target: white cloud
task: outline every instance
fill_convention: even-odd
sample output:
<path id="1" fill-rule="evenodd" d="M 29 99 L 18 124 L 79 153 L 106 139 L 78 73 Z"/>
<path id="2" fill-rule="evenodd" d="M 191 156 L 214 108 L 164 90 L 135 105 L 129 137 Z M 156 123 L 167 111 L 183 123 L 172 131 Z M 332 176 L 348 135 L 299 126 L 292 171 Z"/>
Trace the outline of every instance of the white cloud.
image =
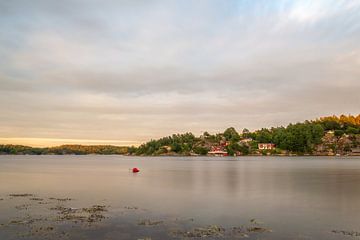
<path id="1" fill-rule="evenodd" d="M 360 15 L 354 10 L 359 6 L 355 3 L 337 1 L 333 5 L 327 1 L 289 1 L 279 5 L 272 3 L 242 6 L 239 12 L 230 5 L 208 2 L 186 4 L 175 2 L 165 4 L 149 3 L 116 3 L 99 6 L 75 1 L 73 9 L 64 3 L 56 7 L 47 1 L 34 7 L 9 3 L 1 9 L 9 8 L 12 15 L 1 14 L 0 19 L 0 34 L 0 52 L 4 57 L 0 59 L 0 108 L 0 135 L 7 137 L 81 139 L 117 139 L 121 141 L 141 141 L 177 132 L 192 131 L 196 133 L 207 130 L 215 132 L 232 125 L 240 129 L 246 127 L 250 129 L 281 124 L 336 113 L 359 113 L 359 69 Z M 11 36 L 17 36 L 16 41 L 11 41 Z"/>

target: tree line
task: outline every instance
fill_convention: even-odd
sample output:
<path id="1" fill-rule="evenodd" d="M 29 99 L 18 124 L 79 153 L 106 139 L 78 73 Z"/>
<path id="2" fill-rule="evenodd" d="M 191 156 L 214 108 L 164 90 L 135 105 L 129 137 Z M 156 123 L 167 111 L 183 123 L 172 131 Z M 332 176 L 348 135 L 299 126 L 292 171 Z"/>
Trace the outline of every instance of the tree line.
<path id="1" fill-rule="evenodd" d="M 244 155 L 250 154 L 258 150 L 257 143 L 272 143 L 276 145 L 276 149 L 272 151 L 279 154 L 282 150 L 299 154 L 312 153 L 317 145 L 321 143 L 326 132 L 333 131 L 336 137 L 340 137 L 345 134 L 350 135 L 355 135 L 360 134 L 360 114 L 356 116 L 348 115 L 322 117 L 312 121 L 306 121 L 301 123 L 291 124 L 285 127 L 264 128 L 252 132 L 245 128 L 239 133 L 233 127 L 227 128 L 223 133 L 211 134 L 205 131 L 201 136 L 196 137 L 191 133 L 177 134 L 156 140 L 152 140 L 134 149 L 132 153 L 138 155 L 158 155 L 171 153 L 184 155 L 188 155 L 192 153 L 201 155 L 205 155 L 211 150 L 211 146 L 218 145 L 224 140 L 226 143 L 225 149 L 230 156 L 234 155 L 237 151 Z M 246 143 L 240 140 L 249 139 Z"/>
<path id="2" fill-rule="evenodd" d="M 0 154 L 13 154 L 44 155 L 61 155 L 72 154 L 76 155 L 97 154 L 128 154 L 128 147 L 117 146 L 105 145 L 89 145 L 91 146 L 83 145 L 65 145 L 54 147 L 48 147 L 44 148 L 32 147 L 20 145 L 14 145 L 8 144 L 6 145 L 0 145 Z"/>
<path id="3" fill-rule="evenodd" d="M 42 148 L 36 148 L 18 145 L 0 145 L 0 154 L 55 154 L 59 155 L 64 154 L 75 154 L 79 155 L 88 154 L 117 154 L 140 155 L 148 156 L 155 155 L 206 155 L 210 151 L 212 147 L 222 145 L 227 153 L 232 156 L 236 153 L 240 153 L 243 155 L 251 154 L 258 150 L 257 143 L 272 143 L 276 145 L 276 149 L 272 150 L 275 153 L 282 151 L 286 151 L 299 154 L 312 153 L 317 145 L 321 143 L 326 132 L 332 131 L 335 136 L 339 138 L 345 135 L 356 136 L 360 135 L 360 114 L 356 116 L 348 115 L 322 117 L 311 121 L 306 121 L 301 123 L 291 124 L 285 127 L 264 128 L 254 131 L 250 131 L 244 128 L 240 133 L 233 127 L 227 128 L 224 132 L 213 134 L 205 132 L 197 138 L 193 133 L 175 134 L 155 140 L 151 140 L 137 147 L 116 146 L 106 145 L 94 145 L 90 146 L 78 145 L 64 145 L 56 147 Z M 355 136 L 354 147 L 358 147 Z"/>

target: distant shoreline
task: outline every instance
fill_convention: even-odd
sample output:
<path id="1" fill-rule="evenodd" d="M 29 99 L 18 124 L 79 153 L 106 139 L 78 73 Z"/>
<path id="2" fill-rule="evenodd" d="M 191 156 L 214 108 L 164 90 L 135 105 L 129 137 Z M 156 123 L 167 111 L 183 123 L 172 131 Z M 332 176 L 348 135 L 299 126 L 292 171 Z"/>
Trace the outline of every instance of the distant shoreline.
<path id="1" fill-rule="evenodd" d="M 133 146 L 97 145 L 89 145 L 71 144 L 49 147 L 33 147 L 21 145 L 5 144 L 0 144 L 0 154 L 19 155 L 87 155 L 91 154 L 106 155 L 124 155 L 147 156 L 204 156 L 272 156 L 360 156 L 360 114 L 356 116 L 348 115 L 322 117 L 315 120 L 292 124 L 291 123 L 286 127 L 282 127 L 263 128 L 252 132 L 245 128 L 239 133 L 234 127 L 230 127 L 221 133 L 211 134 L 205 131 L 201 136 L 196 136 L 190 132 L 175 134 L 155 140 L 153 139 L 137 147 Z"/>
<path id="2" fill-rule="evenodd" d="M 276 154 L 266 155 L 260 155 L 262 154 L 254 155 L 247 155 L 227 156 L 223 156 L 201 155 L 149 155 L 137 155 L 117 154 L 0 154 L 0 158 L 2 156 L 115 156 L 136 157 L 147 157 L 151 158 L 158 157 L 171 157 L 175 158 L 184 157 L 191 157 L 196 158 L 200 157 L 217 158 L 234 158 L 255 157 L 265 157 L 263 158 L 270 157 L 360 157 L 360 154 L 337 155 L 324 155 L 312 154 L 314 155 L 308 154 L 293 154 L 285 155 L 281 154 L 277 155 Z"/>

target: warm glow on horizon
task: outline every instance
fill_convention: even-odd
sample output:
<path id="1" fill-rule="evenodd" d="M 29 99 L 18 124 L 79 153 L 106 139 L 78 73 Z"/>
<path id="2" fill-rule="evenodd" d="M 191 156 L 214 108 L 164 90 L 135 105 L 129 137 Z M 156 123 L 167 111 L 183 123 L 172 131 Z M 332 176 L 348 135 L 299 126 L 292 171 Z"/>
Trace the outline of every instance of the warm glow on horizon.
<path id="1" fill-rule="evenodd" d="M 107 140 L 101 140 L 79 139 L 65 139 L 45 138 L 0 138 L 0 144 L 7 144 L 22 145 L 34 147 L 50 147 L 69 144 L 92 145 L 104 145 L 125 146 L 138 146 L 140 143 L 136 141 L 129 141 Z"/>

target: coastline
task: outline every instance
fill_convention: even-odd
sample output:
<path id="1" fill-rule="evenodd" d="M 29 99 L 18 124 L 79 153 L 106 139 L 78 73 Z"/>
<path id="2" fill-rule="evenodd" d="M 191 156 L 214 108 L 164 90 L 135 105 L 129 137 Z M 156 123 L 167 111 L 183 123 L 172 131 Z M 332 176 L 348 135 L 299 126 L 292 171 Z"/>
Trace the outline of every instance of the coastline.
<path id="1" fill-rule="evenodd" d="M 255 154 L 242 155 L 232 156 L 224 156 L 202 155 L 181 155 L 177 154 L 159 155 L 140 155 L 118 154 L 4 154 L 0 153 L 0 156 L 93 156 L 91 155 L 100 156 L 115 156 L 138 157 L 150 157 L 148 158 L 157 157 L 194 157 L 194 158 L 198 157 L 221 158 L 232 158 L 255 157 L 360 157 L 360 154 L 335 155 L 317 154 L 269 154 L 271 155 Z"/>

